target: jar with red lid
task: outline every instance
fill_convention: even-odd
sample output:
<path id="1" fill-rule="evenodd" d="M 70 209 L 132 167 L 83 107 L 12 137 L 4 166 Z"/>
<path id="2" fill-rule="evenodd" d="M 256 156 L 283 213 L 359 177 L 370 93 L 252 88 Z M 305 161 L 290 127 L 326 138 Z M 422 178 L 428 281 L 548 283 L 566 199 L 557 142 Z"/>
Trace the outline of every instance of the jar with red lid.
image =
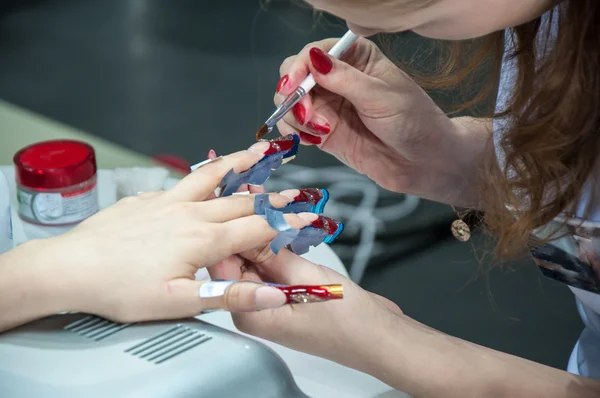
<path id="1" fill-rule="evenodd" d="M 54 140 L 37 143 L 23 148 L 14 155 L 15 172 L 17 185 L 18 213 L 23 220 L 37 224 L 54 226 L 74 224 L 84 220 L 99 210 L 97 190 L 97 169 L 95 153 L 93 147 L 83 142 L 72 140 Z"/>

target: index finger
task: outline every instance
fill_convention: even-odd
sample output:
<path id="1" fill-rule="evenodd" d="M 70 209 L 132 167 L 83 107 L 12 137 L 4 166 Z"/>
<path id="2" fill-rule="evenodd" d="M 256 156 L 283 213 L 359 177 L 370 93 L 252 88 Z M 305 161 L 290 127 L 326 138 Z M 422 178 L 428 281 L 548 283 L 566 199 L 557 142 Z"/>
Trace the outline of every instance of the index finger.
<path id="1" fill-rule="evenodd" d="M 309 65 L 310 59 L 309 54 L 310 48 L 317 47 L 327 53 L 337 42 L 340 38 L 329 38 L 306 45 L 291 62 L 285 62 L 280 69 L 280 73 L 281 77 L 287 75 L 288 77 L 286 82 L 280 89 L 278 93 L 283 96 L 287 96 L 293 92 L 307 76 L 310 72 Z"/>
<path id="2" fill-rule="evenodd" d="M 184 178 L 175 186 L 165 193 L 166 197 L 172 200 L 179 201 L 202 201 L 207 199 L 214 191 L 218 186 L 225 175 L 232 169 L 237 173 L 245 171 L 249 169 L 264 157 L 266 152 L 271 148 L 271 143 L 267 141 L 254 143 L 248 150 L 241 151 L 215 159 L 192 172 Z"/>

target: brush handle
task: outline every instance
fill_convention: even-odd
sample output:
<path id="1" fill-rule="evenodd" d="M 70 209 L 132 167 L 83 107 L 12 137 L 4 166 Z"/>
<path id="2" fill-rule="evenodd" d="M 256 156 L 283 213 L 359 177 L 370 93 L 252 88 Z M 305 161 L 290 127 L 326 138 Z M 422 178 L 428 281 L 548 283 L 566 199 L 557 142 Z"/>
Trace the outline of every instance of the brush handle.
<path id="1" fill-rule="evenodd" d="M 270 132 L 279 120 L 281 120 L 293 107 L 297 103 L 316 85 L 313 75 L 309 74 L 295 90 L 280 104 L 272 115 L 267 120 L 262 128 L 265 128 L 266 132 Z M 337 59 L 339 59 L 358 38 L 358 36 L 349 30 L 329 51 L 329 55 Z M 265 135 L 259 132 L 256 137 L 261 137 Z"/>
<path id="2" fill-rule="evenodd" d="M 360 37 L 349 30 L 342 37 L 330 50 L 328 54 L 334 58 L 338 59 L 342 57 L 351 45 Z M 305 91 L 303 92 L 308 93 L 316 84 L 315 80 L 312 74 L 310 74 L 301 82 L 300 87 Z"/>

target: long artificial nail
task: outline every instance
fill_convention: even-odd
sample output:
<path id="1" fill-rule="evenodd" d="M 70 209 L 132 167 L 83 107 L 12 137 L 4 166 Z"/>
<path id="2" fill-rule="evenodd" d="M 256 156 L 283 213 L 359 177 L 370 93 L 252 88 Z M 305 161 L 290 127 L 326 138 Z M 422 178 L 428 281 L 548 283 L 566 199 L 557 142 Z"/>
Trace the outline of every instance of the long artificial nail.
<path id="1" fill-rule="evenodd" d="M 210 149 L 208 153 L 207 159 L 211 159 L 211 160 L 216 158 L 217 157 L 216 152 L 212 149 Z"/>
<path id="2" fill-rule="evenodd" d="M 282 77 L 281 78 L 278 83 L 276 88 L 276 92 L 279 93 L 284 86 L 285 86 L 289 79 L 289 77 L 287 74 Z"/>
<path id="3" fill-rule="evenodd" d="M 302 104 L 298 103 L 293 108 L 293 113 L 296 118 L 300 124 L 300 125 L 304 125 L 305 121 L 306 114 L 306 110 L 304 106 Z"/>
<path id="4" fill-rule="evenodd" d="M 279 193 L 281 195 L 291 200 L 287 205 L 279 210 L 285 213 L 297 213 L 308 212 L 318 214 L 322 213 L 329 199 L 329 193 L 326 189 L 310 188 L 299 190 L 298 189 L 286 190 Z"/>
<path id="5" fill-rule="evenodd" d="M 339 284 L 323 285 L 300 285 L 290 286 L 271 284 L 270 286 L 277 288 L 284 293 L 287 299 L 286 304 L 309 303 L 320 302 L 338 299 L 343 299 L 343 285 Z"/>
<path id="6" fill-rule="evenodd" d="M 299 135 L 302 141 L 308 143 L 317 145 L 322 143 L 322 138 L 320 137 L 309 134 L 300 131 Z"/>
<path id="7" fill-rule="evenodd" d="M 312 213 L 308 212 L 304 212 L 302 213 L 298 213 L 297 216 L 298 216 L 307 223 L 312 226 L 312 224 L 318 221 L 319 215 Z"/>
<path id="8" fill-rule="evenodd" d="M 286 304 L 321 302 L 343 298 L 343 287 L 341 284 L 319 285 L 298 285 L 292 286 L 266 283 L 258 288 L 255 292 L 254 298 L 256 307 L 260 310 L 279 307 Z M 214 280 L 202 284 L 199 289 L 199 297 L 204 298 L 213 298 L 223 296 L 230 285 L 241 281 L 221 280 Z"/>
<path id="9" fill-rule="evenodd" d="M 263 286 L 258 288 L 255 292 L 255 297 L 254 297 L 256 308 L 259 310 L 269 309 L 281 307 L 283 305 L 288 303 L 289 301 L 288 295 L 280 289 L 275 287 L 269 286 Z"/>
<path id="10" fill-rule="evenodd" d="M 270 150 L 271 146 L 270 142 L 268 141 L 260 141 L 255 143 L 247 150 L 250 152 L 263 155 L 267 153 L 266 152 Z"/>
<path id="11" fill-rule="evenodd" d="M 328 74 L 331 70 L 333 66 L 333 62 L 329 56 L 319 48 L 314 47 L 310 49 L 309 54 L 312 64 L 317 71 L 322 74 Z"/>
<path id="12" fill-rule="evenodd" d="M 330 125 L 327 123 L 321 124 L 310 121 L 305 124 L 312 130 L 316 133 L 319 134 L 326 135 L 330 133 L 331 129 Z"/>
<path id="13" fill-rule="evenodd" d="M 275 153 L 284 152 L 293 152 L 294 157 L 299 143 L 299 136 L 292 134 L 286 136 L 280 137 L 267 141 L 265 141 L 269 143 L 269 147 L 265 150 L 264 155 L 270 155 Z"/>
<path id="14" fill-rule="evenodd" d="M 278 169 L 281 165 L 294 159 L 297 154 L 300 140 L 299 136 L 294 134 L 268 141 L 263 139 L 251 146 L 247 151 L 262 156 L 260 160 L 248 169 L 244 171 L 237 172 L 232 169 L 222 178 L 218 186 L 223 191 L 217 196 L 222 197 L 229 196 L 238 191 L 240 187 L 246 185 L 259 186 L 264 184 L 270 176 L 273 170 Z"/>
<path id="15" fill-rule="evenodd" d="M 319 216 L 317 219 L 311 222 L 311 226 L 315 228 L 321 229 L 326 232 L 328 236 L 335 235 L 338 230 L 339 226 L 338 222 L 330 218 L 323 216 Z"/>

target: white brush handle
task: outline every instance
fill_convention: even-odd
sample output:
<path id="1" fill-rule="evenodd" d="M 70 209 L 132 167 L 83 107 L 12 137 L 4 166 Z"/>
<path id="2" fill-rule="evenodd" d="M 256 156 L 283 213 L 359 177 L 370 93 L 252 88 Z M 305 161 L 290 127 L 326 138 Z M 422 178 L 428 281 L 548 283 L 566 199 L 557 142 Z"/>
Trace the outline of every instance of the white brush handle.
<path id="1" fill-rule="evenodd" d="M 283 118 L 285 114 L 291 110 L 294 105 L 300 101 L 302 97 L 308 93 L 316 84 L 313 76 L 310 73 L 302 82 L 277 108 L 265 123 L 268 129 L 267 131 L 270 132 L 279 120 Z M 329 55 L 337 59 L 339 59 L 358 38 L 358 36 L 349 30 L 329 51 Z"/>
<path id="2" fill-rule="evenodd" d="M 330 50 L 328 53 L 331 56 L 337 59 L 341 58 L 351 45 L 357 40 L 359 36 L 348 30 L 342 37 Z M 300 86 L 307 94 L 316 84 L 316 83 L 312 74 L 309 74 L 303 81 Z"/>

